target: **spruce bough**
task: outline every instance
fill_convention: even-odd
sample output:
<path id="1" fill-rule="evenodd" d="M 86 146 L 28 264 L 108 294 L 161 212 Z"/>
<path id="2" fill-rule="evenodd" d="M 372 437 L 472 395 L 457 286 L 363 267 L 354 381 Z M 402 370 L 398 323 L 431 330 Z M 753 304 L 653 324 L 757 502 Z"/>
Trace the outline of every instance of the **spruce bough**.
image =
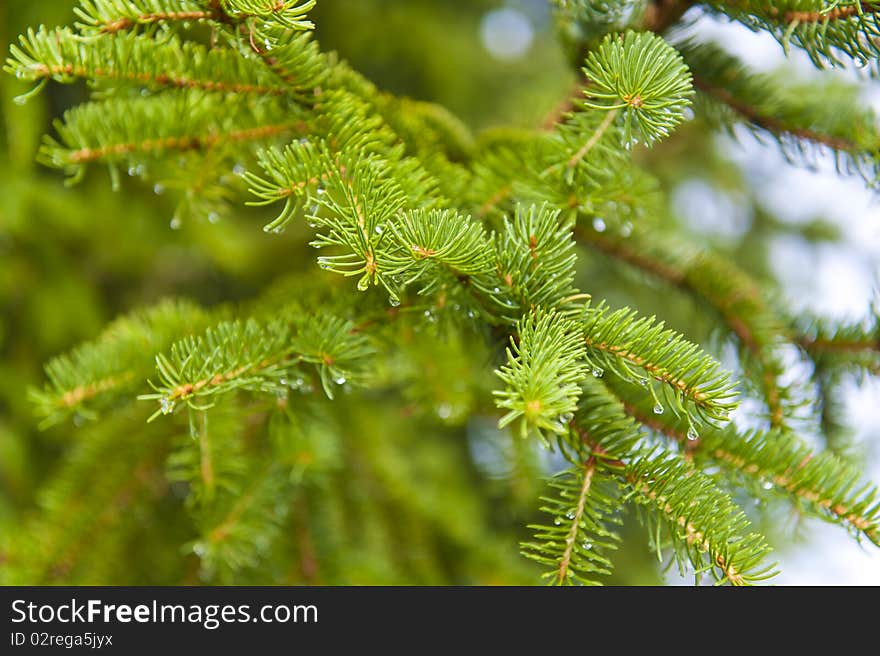
<path id="1" fill-rule="evenodd" d="M 313 0 L 81 0 L 72 27 L 30 29 L 11 49 L 5 71 L 35 84 L 22 103 L 52 83 L 89 82 L 90 102 L 68 109 L 40 150 L 40 160 L 78 181 L 91 166 L 106 165 L 115 187 L 125 171 L 180 196 L 174 221 L 215 219 L 245 204 L 268 211 L 265 231 L 278 234 L 295 222 L 308 224 L 318 267 L 309 279 L 284 279 L 251 301 L 204 308 L 184 300 L 166 301 L 118 319 L 95 339 L 48 363 L 46 385 L 29 393 L 43 427 L 73 426 L 71 450 L 24 530 L 3 540 L 12 563 L 7 582 L 120 582 L 89 563 L 86 543 L 124 554 L 130 523 L 175 521 L 160 543 L 167 552 L 192 555 L 203 582 L 475 582 L 473 571 L 565 584 L 599 584 L 613 573 L 616 553 L 625 541 L 646 538 L 661 559 L 719 583 L 739 585 L 766 580 L 775 572 L 767 541 L 736 503 L 745 496 L 784 502 L 880 545 L 880 496 L 852 465 L 830 450 L 814 453 L 797 434 L 804 385 L 787 382 L 786 349 L 812 365 L 822 401 L 845 370 L 874 375 L 880 368 L 878 325 L 830 326 L 791 315 L 736 263 L 664 228 L 660 181 L 632 154 L 674 136 L 689 111 L 722 127 L 739 123 L 780 143 L 793 160 L 813 149 L 831 152 L 841 169 L 877 184 L 878 141 L 873 114 L 759 73 L 694 36 L 682 41 L 673 29 L 695 4 L 774 34 L 788 48 L 804 49 L 817 66 L 876 66 L 878 14 L 865 2 L 724 3 L 555 1 L 556 21 L 581 73 L 578 90 L 547 129 L 494 133 L 478 140 L 444 108 L 386 93 L 311 38 Z M 384 435 L 380 425 L 394 412 L 420 412 L 436 403 L 438 423 L 455 426 L 487 416 L 514 435 L 513 450 L 537 443 L 566 465 L 548 481 L 521 545 L 524 561 L 507 558 L 517 547 L 512 534 L 498 535 L 482 507 L 491 490 L 458 432 L 444 441 Z M 594 250 L 694 297 L 738 348 L 740 371 L 735 377 L 699 345 L 654 316 L 603 302 L 606 289 L 576 286 L 580 261 Z M 730 419 L 744 394 L 761 401 L 761 427 L 745 430 Z M 374 556 L 360 563 L 352 539 Z M 646 532 L 623 531 L 636 516 Z"/>

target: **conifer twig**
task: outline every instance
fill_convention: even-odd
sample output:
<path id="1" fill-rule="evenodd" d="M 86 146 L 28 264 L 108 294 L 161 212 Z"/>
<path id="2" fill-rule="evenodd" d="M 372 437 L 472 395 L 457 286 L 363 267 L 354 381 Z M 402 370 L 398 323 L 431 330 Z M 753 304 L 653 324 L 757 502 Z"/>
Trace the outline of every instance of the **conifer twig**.
<path id="1" fill-rule="evenodd" d="M 68 152 L 67 159 L 74 164 L 82 164 L 110 157 L 114 157 L 136 152 L 152 153 L 168 150 L 200 150 L 212 148 L 222 143 L 256 141 L 288 133 L 306 133 L 307 127 L 301 120 L 267 125 L 226 132 L 215 132 L 199 135 L 150 139 L 139 142 L 118 143 L 95 147 L 86 147 Z"/>

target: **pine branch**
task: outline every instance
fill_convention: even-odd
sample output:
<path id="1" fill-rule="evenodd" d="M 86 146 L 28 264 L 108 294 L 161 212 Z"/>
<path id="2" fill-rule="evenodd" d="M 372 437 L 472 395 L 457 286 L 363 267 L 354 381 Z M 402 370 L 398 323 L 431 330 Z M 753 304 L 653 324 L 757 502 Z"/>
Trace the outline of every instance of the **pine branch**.
<path id="1" fill-rule="evenodd" d="M 146 377 L 152 366 L 152 354 L 166 348 L 188 330 L 197 330 L 206 323 L 208 314 L 190 303 L 166 301 L 150 309 L 119 318 L 107 328 L 99 338 L 76 348 L 69 354 L 56 357 L 45 366 L 49 381 L 42 390 L 30 389 L 28 393 L 38 416 L 42 417 L 41 427 L 45 428 L 61 422 L 73 415 L 95 419 L 100 410 L 135 390 Z"/>
<path id="2" fill-rule="evenodd" d="M 382 285 L 392 296 L 396 295 L 394 284 L 390 277 L 390 265 L 383 252 L 390 240 L 386 232 L 394 218 L 405 206 L 406 199 L 403 191 L 393 178 L 384 176 L 382 162 L 370 158 L 358 160 L 351 167 L 343 166 L 333 169 L 326 179 L 326 189 L 322 189 L 317 199 L 318 205 L 327 211 L 328 215 L 319 215 L 317 210 L 310 213 L 310 220 L 320 231 L 312 244 L 317 248 L 329 247 L 343 250 L 342 254 L 318 257 L 319 266 L 345 276 L 360 276 L 357 284 L 358 290 L 365 291 L 372 285 Z"/>
<path id="3" fill-rule="evenodd" d="M 618 109 L 616 108 L 608 112 L 605 117 L 594 132 L 590 136 L 588 140 L 570 157 L 566 164 L 567 168 L 573 168 L 584 159 L 584 158 L 603 137 L 617 116 Z M 489 202 L 493 204 L 497 204 L 497 198 L 494 196 Z"/>
<path id="4" fill-rule="evenodd" d="M 789 3 L 783 8 L 765 0 L 711 0 L 705 4 L 715 11 L 724 13 L 753 29 L 768 31 L 786 48 L 792 44 L 803 49 L 818 67 L 839 65 L 843 56 L 851 59 L 860 66 L 877 58 L 878 50 L 875 40 L 880 31 L 876 17 L 878 3 L 855 0 L 801 0 Z"/>
<path id="5" fill-rule="evenodd" d="M 86 163 L 102 160 L 110 164 L 114 182 L 118 186 L 118 171 L 114 165 L 125 160 L 135 167 L 145 157 L 159 157 L 168 152 L 205 152 L 215 148 L 269 140 L 306 130 L 305 124 L 290 107 L 271 100 L 256 104 L 248 104 L 245 98 L 225 99 L 199 91 L 187 89 L 170 91 L 160 96 L 134 99 L 121 98 L 81 105 L 65 112 L 63 121 L 54 124 L 61 142 L 47 137 L 40 153 L 40 160 L 51 166 L 64 169 L 76 180 L 84 175 Z"/>
<path id="6" fill-rule="evenodd" d="M 855 144 L 845 139 L 820 133 L 815 130 L 788 125 L 779 119 L 770 115 L 762 114 L 758 108 L 738 99 L 730 92 L 724 88 L 713 86 L 708 82 L 695 76 L 694 84 L 697 89 L 709 95 L 728 106 L 748 121 L 758 127 L 780 136 L 787 135 L 798 139 L 802 139 L 843 151 L 850 151 L 855 149 Z"/>
<path id="7" fill-rule="evenodd" d="M 586 379 L 581 406 L 571 424 L 574 444 L 564 437 L 559 440 L 560 449 L 572 460 L 571 450 L 581 457 L 584 452 L 596 456 L 630 493 L 623 498 L 653 509 L 647 518 L 653 528 L 650 532 L 659 556 L 663 545 L 660 535 L 661 523 L 666 525 L 680 566 L 689 561 L 698 574 L 711 569 L 719 581 L 739 585 L 751 583 L 771 575 L 770 570 L 760 565 L 768 550 L 762 536 L 749 532 L 750 524 L 734 503 L 705 476 L 677 457 L 661 453 L 643 441 L 638 424 L 624 412 L 621 402 L 599 381 Z"/>
<path id="8" fill-rule="evenodd" d="M 713 358 L 656 319 L 591 303 L 575 286 L 574 222 L 579 239 L 709 303 L 741 344 L 746 369 L 760 385 L 775 427 L 792 415 L 777 347 L 794 338 L 828 377 L 854 366 L 877 371 L 875 326 L 793 330 L 782 324 L 753 280 L 725 261 L 633 219 L 657 214 L 659 183 L 634 165 L 629 151 L 636 142 L 650 145 L 680 124 L 694 91 L 691 74 L 678 52 L 655 34 L 626 31 L 635 24 L 662 32 L 682 17 L 690 2 L 611 3 L 580 0 L 560 9 L 567 25 L 595 24 L 574 37 L 586 53 L 584 96 L 553 132 L 516 132 L 486 137 L 477 153 L 463 124 L 434 105 L 393 97 L 303 37 L 312 0 L 85 0 L 79 30 L 32 31 L 13 50 L 6 69 L 34 82 L 88 80 L 107 94 L 68 113 L 43 151 L 43 160 L 79 176 L 90 161 L 127 162 L 136 175 L 147 160 L 180 159 L 172 179 L 184 181 L 194 196 L 207 197 L 229 187 L 228 168 L 261 145 L 259 174 L 244 175 L 260 205 L 284 204 L 267 229 L 275 233 L 300 214 L 315 228 L 320 267 L 356 279 L 359 291 L 381 285 L 392 308 L 364 293 L 344 313 L 358 322 L 301 310 L 325 301 L 327 287 L 290 307 L 270 293 L 234 321 L 194 311 L 136 320 L 50 365 L 50 385 L 33 395 L 49 421 L 91 413 L 127 395 L 145 375 L 145 358 L 157 354 L 155 392 L 141 397 L 159 402 L 155 416 L 188 406 L 190 438 L 175 442 L 167 464 L 169 478 L 188 491 L 186 505 L 198 537 L 188 546 L 199 557 L 204 580 L 247 581 L 275 557 L 284 581 L 298 560 L 307 579 L 315 575 L 312 551 L 344 561 L 357 530 L 337 518 L 352 518 L 373 530 L 365 538 L 384 575 L 434 576 L 421 557 L 398 559 L 391 545 L 402 543 L 435 556 L 446 549 L 433 536 L 469 552 L 481 552 L 488 537 L 462 525 L 488 525 L 484 518 L 463 516 L 469 496 L 440 508 L 437 490 L 462 468 L 460 450 L 392 440 L 378 428 L 349 439 L 350 426 L 387 425 L 372 397 L 343 405 L 331 427 L 309 415 L 319 400 L 288 404 L 290 390 L 311 391 L 319 380 L 330 398 L 339 385 L 368 379 L 373 338 L 389 321 L 402 321 L 405 365 L 378 369 L 377 392 L 390 393 L 420 373 L 426 380 L 406 398 L 417 407 L 437 375 L 415 371 L 429 356 L 467 359 L 465 346 L 427 348 L 432 338 L 478 330 L 487 338 L 510 340 L 496 401 L 506 412 L 499 423 L 534 432 L 574 466 L 552 484 L 559 494 L 544 500 L 553 525 L 538 526 L 524 553 L 546 566 L 551 583 L 590 583 L 609 570 L 618 508 L 628 500 L 647 510 L 659 552 L 665 525 L 677 560 L 735 585 L 761 580 L 767 547 L 729 497 L 701 470 L 721 465 L 720 481 L 762 493 L 766 484 L 812 513 L 877 542 L 880 503 L 874 487 L 858 485 L 854 471 L 832 456 L 814 456 L 787 431 L 741 433 L 713 427 L 735 408 L 734 385 Z M 860 109 L 803 101 L 769 77 L 735 76 L 740 66 L 694 46 L 698 85 L 727 125 L 734 114 L 792 149 L 809 140 L 863 171 L 873 167 L 877 149 L 873 117 Z M 89 532 L 126 523 L 118 535 L 135 535 L 121 511 L 158 480 L 157 465 L 169 450 L 157 428 L 146 428 L 150 444 L 125 443 L 119 455 L 144 471 L 115 468 L 96 477 L 105 512 L 89 518 L 84 462 L 109 462 L 110 432 L 79 452 L 50 514 L 60 527 L 42 526 L 48 559 L 60 561 L 59 579 L 72 572 Z M 871 4 L 804 2 L 786 4 L 785 15 L 759 2 L 710 3 L 746 21 L 790 22 L 785 35 L 823 63 L 876 48 L 874 11 L 855 11 Z M 662 451 L 645 427 L 669 437 L 683 457 Z M 294 555 L 278 539 L 287 529 L 305 546 Z M 210 24 L 210 48 L 194 40 L 209 30 L 188 31 L 195 24 Z M 289 520 L 294 494 L 309 516 Z M 72 516 L 59 518 L 63 494 L 73 499 Z M 321 580 L 335 580 L 333 561 L 321 567 Z M 459 417 L 437 409 L 443 424 L 450 427 Z M 306 131 L 308 135 L 281 148 L 273 145 Z M 101 547 L 120 551 L 111 535 Z M 641 405 L 628 402 L 644 386 Z M 303 484 L 320 494 L 298 495 Z M 488 225 L 467 215 L 471 207 Z"/>
<path id="9" fill-rule="evenodd" d="M 312 139 L 302 139 L 283 148 L 269 148 L 259 154 L 259 163 L 264 175 L 260 176 L 250 173 L 245 176 L 253 194 L 259 198 L 250 205 L 268 205 L 284 200 L 284 207 L 276 219 L 266 226 L 266 230 L 281 231 L 290 221 L 300 199 L 311 202 L 310 217 L 318 226 L 320 219 L 317 215 L 320 203 L 332 202 L 328 209 L 345 213 L 359 212 L 357 207 L 343 205 L 357 195 L 353 185 L 360 184 L 355 170 L 368 172 L 372 179 L 382 178 L 381 183 L 387 187 L 392 186 L 404 193 L 411 204 L 417 207 L 431 206 L 436 184 L 414 158 L 406 157 L 402 148 L 397 146 L 398 138 L 379 117 L 371 114 L 368 104 L 347 92 L 323 92 L 320 106 L 321 114 L 315 122 Z M 395 213 L 402 208 L 400 193 L 382 207 L 385 213 Z M 329 185 L 336 194 L 325 195 Z"/>
<path id="10" fill-rule="evenodd" d="M 86 30 L 95 30 L 105 35 L 140 27 L 172 22 L 180 23 L 204 21 L 225 22 L 241 22 L 249 19 L 272 20 L 287 28 L 296 30 L 311 29 L 314 25 L 302 17 L 315 5 L 314 0 L 306 0 L 299 4 L 299 0 L 80 0 L 80 6 L 74 10 L 81 21 L 80 28 Z"/>
<path id="11" fill-rule="evenodd" d="M 587 58 L 583 72 L 588 82 L 584 92 L 587 99 L 583 105 L 588 108 L 611 112 L 620 111 L 623 119 L 623 134 L 625 142 L 637 141 L 649 145 L 669 134 L 682 119 L 684 110 L 690 103 L 690 97 L 693 93 L 689 72 L 678 52 L 660 37 L 653 34 L 628 31 L 621 37 L 609 35 Z"/>
<path id="12" fill-rule="evenodd" d="M 81 164 L 100 160 L 116 158 L 136 152 L 143 153 L 161 152 L 169 150 L 200 150 L 212 148 L 223 142 L 238 142 L 260 140 L 295 131 L 304 131 L 304 124 L 300 121 L 229 131 L 228 133 L 212 133 L 201 135 L 148 139 L 138 142 L 118 143 L 97 147 L 83 147 L 67 153 L 67 161 L 72 164 Z"/>
<path id="13" fill-rule="evenodd" d="M 247 417 L 247 408 L 242 404 L 232 402 L 225 406 L 210 411 L 189 409 L 189 431 L 180 435 L 167 459 L 166 470 L 169 481 L 187 485 L 186 507 L 191 513 L 198 514 L 210 508 L 220 494 L 236 493 L 240 484 L 248 475 L 248 455 L 245 451 L 242 439 L 244 432 L 242 423 L 254 421 L 252 417 Z"/>
<path id="14" fill-rule="evenodd" d="M 858 483 L 861 477 L 857 469 L 830 453 L 814 453 L 806 444 L 790 433 L 757 431 L 739 432 L 732 426 L 720 430 L 708 427 L 697 435 L 686 432 L 686 427 L 672 418 L 652 416 L 643 401 L 623 404 L 626 413 L 654 431 L 676 441 L 686 449 L 687 456 L 700 464 L 719 464 L 732 473 L 757 496 L 763 496 L 769 490 L 788 499 L 813 516 L 850 528 L 877 544 L 880 539 L 880 494 L 874 485 Z"/>
<path id="15" fill-rule="evenodd" d="M 854 440 L 854 431 L 848 420 L 848 409 L 845 402 L 844 391 L 841 387 L 841 369 L 833 367 L 825 367 L 821 362 L 816 365 L 814 386 L 816 391 L 816 409 L 820 430 L 828 451 L 848 463 L 854 463 L 859 461 L 861 456 L 858 452 Z"/>
<path id="16" fill-rule="evenodd" d="M 522 555 L 547 567 L 548 571 L 542 575 L 550 584 L 563 585 L 581 584 L 588 585 L 599 584 L 595 577 L 610 574 L 612 564 L 605 554 L 617 548 L 618 536 L 607 528 L 607 524 L 621 521 L 612 515 L 615 501 L 614 486 L 594 458 L 590 458 L 579 467 L 562 472 L 548 482 L 556 494 L 552 497 L 540 497 L 545 504 L 540 510 L 552 517 L 552 525 L 529 525 L 535 532 L 534 541 L 521 543 Z"/>
<path id="17" fill-rule="evenodd" d="M 584 361 L 585 349 L 581 331 L 575 322 L 563 318 L 554 312 L 539 312 L 525 316 L 518 324 L 519 343 L 512 339 L 507 352 L 507 364 L 495 372 L 506 385 L 506 389 L 494 392 L 497 406 L 508 411 L 499 422 L 499 428 L 520 420 L 520 432 L 524 438 L 533 428 L 546 441 L 542 431 L 559 434 L 565 433 L 580 394 L 580 383 L 587 371 Z"/>
<path id="18" fill-rule="evenodd" d="M 695 75 L 694 84 L 706 100 L 704 112 L 713 122 L 727 129 L 732 123 L 743 120 L 759 136 L 769 135 L 780 144 L 784 154 L 793 161 L 802 160 L 810 154 L 808 149 L 812 146 L 832 153 L 840 170 L 857 172 L 870 184 L 876 184 L 878 176 L 878 156 L 880 144 L 874 113 L 859 99 L 859 87 L 834 80 L 807 84 L 792 83 L 787 75 L 750 73 L 740 61 L 714 46 L 689 42 L 678 46 Z"/>
<path id="19" fill-rule="evenodd" d="M 250 65 L 234 51 L 219 48 L 209 49 L 200 44 L 182 41 L 173 35 L 160 42 L 151 37 L 132 33 L 119 35 L 113 38 L 81 38 L 68 28 L 49 30 L 42 28 L 36 31 L 31 30 L 20 38 L 21 48 L 13 44 L 10 48 L 11 55 L 4 70 L 21 79 L 37 81 L 48 78 L 67 84 L 79 78 L 118 84 L 131 84 L 153 89 L 172 88 L 198 89 L 228 94 L 246 94 L 279 96 L 293 91 L 288 87 L 279 85 L 274 77 Z"/>
<path id="20" fill-rule="evenodd" d="M 588 358 L 598 376 L 609 370 L 626 380 L 644 385 L 653 393 L 653 386 L 649 386 L 649 377 L 661 383 L 661 389 L 671 391 L 665 394 L 667 402 L 676 413 L 680 411 L 690 418 L 689 407 L 704 421 L 725 421 L 736 406 L 734 386 L 715 360 L 653 318 L 639 318 L 635 312 L 627 308 L 612 311 L 603 303 L 594 308 L 585 308 L 585 337 Z M 662 413 L 665 407 L 655 395 L 655 412 Z"/>
<path id="21" fill-rule="evenodd" d="M 690 561 L 698 574 L 709 570 L 719 583 L 729 583 L 736 586 L 749 584 L 766 579 L 774 574 L 772 567 L 763 566 L 763 561 L 769 550 L 762 536 L 749 532 L 750 525 L 742 511 L 702 473 L 695 471 L 683 461 L 675 457 L 659 455 L 649 455 L 638 459 L 627 467 L 626 480 L 631 489 L 631 500 L 640 505 L 651 508 L 661 522 L 666 525 L 678 559 Z"/>
<path id="22" fill-rule="evenodd" d="M 785 416 L 786 390 L 779 385 L 777 378 L 782 369 L 773 351 L 786 333 L 784 327 L 767 305 L 754 282 L 734 265 L 716 254 L 709 255 L 695 249 L 682 248 L 686 245 L 640 225 L 630 227 L 626 234 L 615 235 L 609 232 L 575 226 L 577 238 L 606 254 L 636 267 L 692 294 L 716 310 L 728 327 L 737 337 L 747 354 L 751 356 L 750 372 L 761 386 L 773 426 L 782 426 Z"/>
<path id="23" fill-rule="evenodd" d="M 282 467 L 272 463 L 259 463 L 254 467 L 246 470 L 237 485 L 231 492 L 225 494 L 197 517 L 199 537 L 188 546 L 200 559 L 203 579 L 229 582 L 250 569 L 257 567 L 268 554 L 269 549 L 282 534 L 283 524 L 290 510 L 290 504 L 286 502 L 291 496 L 292 485 L 289 477 Z"/>
<path id="24" fill-rule="evenodd" d="M 409 286 L 418 280 L 424 282 L 419 294 L 429 294 L 445 284 L 448 276 L 438 275 L 438 267 L 455 277 L 468 277 L 485 275 L 492 269 L 494 255 L 491 244 L 481 224 L 463 215 L 445 210 L 407 212 L 389 225 L 398 246 L 398 251 L 390 253 L 387 259 L 391 268 L 389 276 L 402 276 L 401 286 Z"/>
<path id="25" fill-rule="evenodd" d="M 104 570 L 107 564 L 123 557 L 128 539 L 142 530 L 144 509 L 154 503 L 157 495 L 162 493 L 161 464 L 168 446 L 162 435 L 143 429 L 143 416 L 128 408 L 108 415 L 103 422 L 88 425 L 82 438 L 74 443 L 40 492 L 39 500 L 40 513 L 30 517 L 22 530 L 12 540 L 9 558 L 17 563 L 14 569 L 22 579 L 10 581 L 22 584 L 54 584 L 73 581 L 85 584 L 96 584 L 107 580 Z M 120 439 L 120 435 L 132 434 L 135 426 L 139 428 L 138 439 Z M 106 463 L 120 463 L 107 467 Z M 97 468 L 96 462 L 105 463 Z"/>
<path id="26" fill-rule="evenodd" d="M 475 286 L 491 299 L 494 312 L 502 321 L 513 322 L 524 314 L 540 307 L 547 309 L 557 308 L 561 309 L 575 301 L 584 298 L 573 285 L 576 260 L 570 222 L 560 218 L 560 213 L 545 205 L 529 206 L 517 204 L 512 219 L 505 216 L 502 231 L 494 235 L 495 259 L 495 270 L 493 274 L 475 279 Z"/>
<path id="27" fill-rule="evenodd" d="M 645 28 L 655 33 L 659 34 L 664 32 L 679 22 L 687 11 L 696 3 L 691 0 L 653 0 L 648 5 L 645 12 L 644 21 Z"/>
<path id="28" fill-rule="evenodd" d="M 297 318 L 292 322 L 277 319 L 263 325 L 252 319 L 245 322 L 223 322 L 205 332 L 202 336 L 185 338 L 172 346 L 169 354 L 155 356 L 159 382 L 153 385 L 156 393 L 141 395 L 139 399 L 159 401 L 160 407 L 150 419 L 162 414 L 171 414 L 181 402 L 195 409 L 209 407 L 214 396 L 240 390 L 274 395 L 285 394 L 289 380 L 300 379 L 307 375 L 300 365 L 306 362 L 315 365 L 325 392 L 332 400 L 334 383 L 341 386 L 349 381 L 356 382 L 363 376 L 361 361 L 371 354 L 367 336 L 353 332 L 353 325 L 335 317 L 318 315 Z"/>
<path id="29" fill-rule="evenodd" d="M 315 42 L 307 39 L 303 33 L 275 27 L 270 23 L 266 27 L 256 28 L 253 24 L 239 23 L 234 33 L 234 43 L 242 53 L 255 53 L 273 75 L 292 89 L 302 92 L 308 90 L 317 95 L 321 84 L 340 67 L 338 63 L 321 53 Z"/>
<path id="30" fill-rule="evenodd" d="M 471 163 L 472 181 L 466 192 L 468 199 L 473 203 L 476 216 L 485 217 L 496 211 L 504 208 L 505 202 L 509 200 L 514 192 L 514 181 L 511 176 L 511 170 L 527 170 L 535 152 L 535 140 L 532 134 L 525 138 L 518 138 L 515 143 L 493 144 L 489 146 L 484 146 Z"/>
<path id="31" fill-rule="evenodd" d="M 583 190 L 585 180 L 591 186 L 598 186 L 623 162 L 627 162 L 626 149 L 639 142 L 649 146 L 670 133 L 680 122 L 693 94 L 690 74 L 677 51 L 655 34 L 628 31 L 622 35 L 607 35 L 596 48 L 588 53 L 583 71 L 587 81 L 582 90 L 584 98 L 573 103 L 577 111 L 565 114 L 566 121 L 558 126 L 555 137 L 556 147 L 542 155 L 550 161 L 540 174 L 545 187 L 549 174 L 561 172 L 566 185 Z M 492 205 L 497 203 L 493 196 L 487 203 Z"/>

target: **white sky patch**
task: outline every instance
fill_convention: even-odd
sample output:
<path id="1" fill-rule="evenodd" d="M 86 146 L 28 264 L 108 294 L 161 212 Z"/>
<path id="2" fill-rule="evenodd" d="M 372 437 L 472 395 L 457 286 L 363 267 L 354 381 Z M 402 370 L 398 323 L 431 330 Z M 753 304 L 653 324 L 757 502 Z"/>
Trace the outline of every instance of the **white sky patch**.
<path id="1" fill-rule="evenodd" d="M 501 60 L 515 60 L 526 54 L 534 39 L 534 29 L 530 20 L 523 12 L 513 8 L 506 7 L 486 13 L 482 19 L 480 28 L 482 44 L 492 57 Z"/>
<path id="2" fill-rule="evenodd" d="M 750 226 L 752 217 L 749 210 L 744 203 L 702 180 L 692 179 L 684 182 L 674 190 L 672 200 L 676 212 L 685 219 L 690 227 L 699 233 L 730 239 L 741 238 Z"/>

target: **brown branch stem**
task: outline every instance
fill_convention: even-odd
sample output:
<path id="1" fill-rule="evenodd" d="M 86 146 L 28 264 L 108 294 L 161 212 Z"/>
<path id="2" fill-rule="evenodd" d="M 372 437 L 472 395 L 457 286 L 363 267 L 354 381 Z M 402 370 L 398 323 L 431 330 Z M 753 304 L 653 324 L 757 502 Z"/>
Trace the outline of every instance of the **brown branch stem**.
<path id="1" fill-rule="evenodd" d="M 695 74 L 693 80 L 694 87 L 729 107 L 752 124 L 775 134 L 783 134 L 802 139 L 838 150 L 850 152 L 856 149 L 856 145 L 846 139 L 823 134 L 810 129 L 792 126 L 777 118 L 762 113 L 755 107 L 734 96 L 731 92 L 721 86 L 715 86 Z"/>
<path id="2" fill-rule="evenodd" d="M 301 120 L 279 124 L 267 125 L 223 133 L 217 132 L 201 135 L 148 139 L 141 142 L 132 142 L 113 144 L 97 147 L 84 147 L 69 153 L 68 158 L 71 164 L 81 164 L 105 158 L 123 155 L 135 152 L 153 152 L 167 150 L 197 150 L 208 149 L 225 142 L 239 142 L 260 140 L 289 132 L 305 132 L 307 128 Z"/>

